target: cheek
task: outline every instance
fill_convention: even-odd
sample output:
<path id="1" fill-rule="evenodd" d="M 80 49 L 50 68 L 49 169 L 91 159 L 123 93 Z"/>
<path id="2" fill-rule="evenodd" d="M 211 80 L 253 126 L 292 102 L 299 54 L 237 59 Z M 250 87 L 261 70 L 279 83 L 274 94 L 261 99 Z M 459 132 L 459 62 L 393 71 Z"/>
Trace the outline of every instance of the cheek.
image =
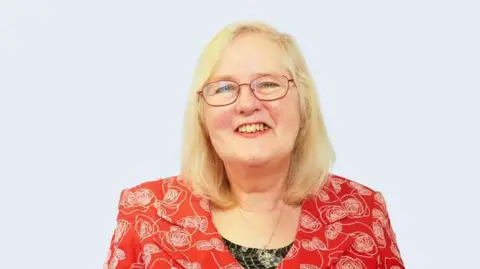
<path id="1" fill-rule="evenodd" d="M 282 128 L 286 128 L 294 130 L 300 125 L 300 111 L 298 106 L 293 102 L 278 102 L 276 103 L 272 103 L 269 107 L 269 111 L 270 115 L 277 126 Z"/>
<path id="2" fill-rule="evenodd" d="M 206 111 L 205 116 L 207 127 L 209 131 L 210 135 L 215 135 L 216 131 L 228 130 L 232 129 L 231 122 L 232 124 L 232 115 L 231 111 L 218 109 L 219 110 L 213 111 Z"/>

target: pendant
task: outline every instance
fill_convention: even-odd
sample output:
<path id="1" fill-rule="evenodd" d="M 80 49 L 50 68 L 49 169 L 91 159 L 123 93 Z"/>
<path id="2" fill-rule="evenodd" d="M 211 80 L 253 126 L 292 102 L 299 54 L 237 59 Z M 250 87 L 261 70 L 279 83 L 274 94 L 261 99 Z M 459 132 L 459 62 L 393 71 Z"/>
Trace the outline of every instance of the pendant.
<path id="1" fill-rule="evenodd" d="M 279 265 L 281 261 L 281 258 L 276 256 L 270 251 L 266 249 L 259 250 L 258 257 L 261 264 L 268 268 Z"/>

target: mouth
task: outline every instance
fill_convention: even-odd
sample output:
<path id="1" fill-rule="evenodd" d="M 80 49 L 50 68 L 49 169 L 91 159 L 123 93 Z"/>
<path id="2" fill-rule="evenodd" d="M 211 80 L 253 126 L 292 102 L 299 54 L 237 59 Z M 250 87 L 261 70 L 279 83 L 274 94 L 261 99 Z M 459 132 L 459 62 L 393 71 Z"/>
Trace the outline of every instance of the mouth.
<path id="1" fill-rule="evenodd" d="M 261 122 L 257 122 L 259 123 L 253 123 L 243 124 L 236 128 L 235 131 L 239 133 L 243 133 L 247 134 L 254 133 L 258 133 L 266 131 L 270 129 L 270 126 L 266 125 L 268 124 Z"/>

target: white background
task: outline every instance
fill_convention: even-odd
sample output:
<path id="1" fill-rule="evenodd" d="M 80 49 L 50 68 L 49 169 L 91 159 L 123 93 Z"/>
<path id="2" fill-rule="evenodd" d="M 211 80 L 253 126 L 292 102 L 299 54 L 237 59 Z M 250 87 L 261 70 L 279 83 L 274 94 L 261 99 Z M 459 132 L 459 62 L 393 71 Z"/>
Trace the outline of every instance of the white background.
<path id="1" fill-rule="evenodd" d="M 384 193 L 406 268 L 479 268 L 479 169 L 480 11 L 477 1 L 296 1 L 173 1 L 26 1 L 0 0 L 0 268 L 101 268 L 115 224 L 116 210 L 121 189 L 146 181 L 177 174 L 179 170 L 183 111 L 196 60 L 206 43 L 226 24 L 242 19 L 261 19 L 296 37 L 306 57 L 317 85 L 326 120 L 338 157 L 334 172 L 360 182 Z"/>

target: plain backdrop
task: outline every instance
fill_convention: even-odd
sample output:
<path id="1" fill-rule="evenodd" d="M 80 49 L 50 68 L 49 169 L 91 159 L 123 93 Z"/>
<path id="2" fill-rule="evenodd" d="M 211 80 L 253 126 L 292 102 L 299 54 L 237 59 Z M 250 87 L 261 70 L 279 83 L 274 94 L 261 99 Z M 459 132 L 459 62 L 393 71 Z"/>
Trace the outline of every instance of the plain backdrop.
<path id="1" fill-rule="evenodd" d="M 332 171 L 382 192 L 386 198 L 401 252 L 407 268 L 479 268 L 479 171 L 480 9 L 477 1 L 144 1 L 38 1 L 0 0 L 0 268 L 102 268 L 114 227 L 120 191 L 146 181 L 178 174 L 180 165 L 182 121 L 187 95 L 196 61 L 207 42 L 226 24 L 239 20 L 260 19 L 295 37 L 305 55 L 318 88 L 322 109 L 338 158 Z"/>

